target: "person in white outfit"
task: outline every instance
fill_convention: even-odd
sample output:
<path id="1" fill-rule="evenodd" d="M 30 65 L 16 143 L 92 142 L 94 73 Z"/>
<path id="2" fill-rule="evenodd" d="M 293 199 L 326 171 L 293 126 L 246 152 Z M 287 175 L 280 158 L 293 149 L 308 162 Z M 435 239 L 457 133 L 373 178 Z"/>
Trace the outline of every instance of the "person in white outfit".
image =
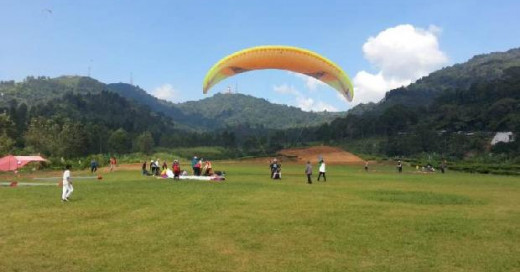
<path id="1" fill-rule="evenodd" d="M 318 179 L 316 180 L 320 181 L 320 177 L 323 176 L 325 182 L 326 182 L 326 178 L 325 174 L 326 170 L 326 166 L 324 160 L 322 160 L 320 161 L 319 172 Z"/>
<path id="2" fill-rule="evenodd" d="M 63 185 L 62 196 L 62 200 L 63 202 L 68 201 L 70 200 L 68 199 L 73 191 L 73 188 L 71 180 L 70 167 L 72 166 L 68 165 L 67 164 L 66 169 L 63 174 L 63 182 L 62 180 Z"/>

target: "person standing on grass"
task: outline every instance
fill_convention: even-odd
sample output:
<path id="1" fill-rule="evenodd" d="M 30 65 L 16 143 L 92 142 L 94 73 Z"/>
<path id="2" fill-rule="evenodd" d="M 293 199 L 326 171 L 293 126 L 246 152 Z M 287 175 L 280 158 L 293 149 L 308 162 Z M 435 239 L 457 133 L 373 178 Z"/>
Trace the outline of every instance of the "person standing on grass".
<path id="1" fill-rule="evenodd" d="M 70 165 L 66 165 L 66 169 L 63 174 L 62 185 L 63 185 L 62 192 L 62 202 L 70 201 L 69 200 L 69 198 L 71 194 L 73 191 L 73 186 L 72 186 L 70 170 L 71 166 Z"/>
<path id="2" fill-rule="evenodd" d="M 207 160 L 206 159 L 204 169 L 204 174 L 205 176 L 209 176 L 213 174 L 212 168 L 212 164 L 211 161 Z"/>
<path id="3" fill-rule="evenodd" d="M 147 173 L 147 164 L 146 159 L 143 163 L 142 168 L 142 175 L 146 175 Z"/>
<path id="4" fill-rule="evenodd" d="M 368 165 L 369 167 L 368 161 L 365 161 L 365 165 L 364 168 L 367 173 L 368 171 Z"/>
<path id="5" fill-rule="evenodd" d="M 160 166 L 161 168 L 160 162 L 158 157 L 155 162 L 155 175 L 158 176 L 160 175 L 161 170 Z"/>
<path id="6" fill-rule="evenodd" d="M 95 173 L 97 170 L 97 161 L 94 159 L 92 159 L 90 163 L 91 171 L 91 173 Z"/>
<path id="7" fill-rule="evenodd" d="M 398 160 L 397 166 L 399 174 L 400 173 L 402 173 L 402 164 L 401 160 Z"/>
<path id="8" fill-rule="evenodd" d="M 178 180 L 180 176 L 181 171 L 179 162 L 176 160 L 174 160 L 172 167 L 174 175 L 174 179 L 177 179 Z"/>
<path id="9" fill-rule="evenodd" d="M 161 165 L 159 161 L 159 158 L 156 158 L 158 159 L 154 161 L 155 170 L 154 175 L 158 176 L 161 175 Z"/>
<path id="10" fill-rule="evenodd" d="M 307 176 L 308 181 L 307 182 L 308 184 L 312 184 L 311 176 L 312 174 L 312 166 L 309 160 L 306 165 L 305 172 L 305 173 Z"/>
<path id="11" fill-rule="evenodd" d="M 201 174 L 201 169 L 203 161 L 203 158 L 201 158 L 196 162 L 195 167 L 195 174 L 196 176 L 200 176 Z"/>
<path id="12" fill-rule="evenodd" d="M 323 159 L 320 162 L 319 171 L 319 175 L 317 181 L 320 181 L 320 177 L 323 176 L 324 182 L 326 182 L 326 174 L 325 176 L 326 168 L 325 163 Z"/>
<path id="13" fill-rule="evenodd" d="M 274 158 L 270 165 L 271 174 L 270 177 L 272 178 L 274 177 L 274 173 L 278 171 L 281 166 L 280 165 L 277 160 L 277 158 Z"/>
<path id="14" fill-rule="evenodd" d="M 195 155 L 191 161 L 191 165 L 193 170 L 193 175 L 196 175 L 197 174 L 196 165 L 198 161 L 197 155 L 196 157 Z"/>
<path id="15" fill-rule="evenodd" d="M 446 165 L 446 160 L 443 160 L 440 165 L 441 173 L 443 174 L 445 173 Z"/>
<path id="16" fill-rule="evenodd" d="M 109 161 L 110 165 L 110 171 L 111 173 L 114 169 L 115 171 L 115 169 L 117 162 L 116 158 L 113 156 L 112 156 Z"/>

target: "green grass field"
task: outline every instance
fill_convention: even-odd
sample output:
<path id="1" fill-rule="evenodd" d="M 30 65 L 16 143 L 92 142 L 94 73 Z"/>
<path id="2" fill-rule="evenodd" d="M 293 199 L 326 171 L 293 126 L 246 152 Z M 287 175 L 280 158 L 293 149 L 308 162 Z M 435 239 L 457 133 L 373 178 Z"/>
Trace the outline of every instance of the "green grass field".
<path id="1" fill-rule="evenodd" d="M 358 166 L 328 166 L 327 181 L 307 185 L 303 165 L 284 165 L 282 182 L 269 180 L 268 166 L 244 163 L 236 164 L 214 162 L 214 168 L 226 170 L 228 180 L 224 182 L 158 180 L 140 175 L 139 169 L 105 174 L 103 180 L 77 180 L 71 203 L 60 203 L 61 189 L 55 186 L 38 186 L 0 187 L 0 271 L 520 271 L 520 177 L 455 173 L 439 174 L 418 174 L 409 169 L 399 176 L 392 167 L 376 166 L 367 174 Z M 72 171 L 73 176 L 85 176 L 86 172 Z M 9 178 L 4 174 L 0 179 Z"/>

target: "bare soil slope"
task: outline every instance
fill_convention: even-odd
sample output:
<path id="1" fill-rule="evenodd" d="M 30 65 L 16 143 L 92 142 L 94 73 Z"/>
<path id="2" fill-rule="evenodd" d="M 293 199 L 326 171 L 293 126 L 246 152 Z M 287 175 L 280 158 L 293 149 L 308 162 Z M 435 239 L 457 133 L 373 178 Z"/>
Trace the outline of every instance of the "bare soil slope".
<path id="1" fill-rule="evenodd" d="M 363 164 L 364 160 L 359 157 L 352 154 L 341 149 L 336 147 L 326 146 L 313 146 L 315 147 L 302 148 L 298 148 L 284 149 L 278 152 L 281 156 L 287 157 L 301 163 L 307 161 L 316 162 L 321 156 L 327 164 Z"/>

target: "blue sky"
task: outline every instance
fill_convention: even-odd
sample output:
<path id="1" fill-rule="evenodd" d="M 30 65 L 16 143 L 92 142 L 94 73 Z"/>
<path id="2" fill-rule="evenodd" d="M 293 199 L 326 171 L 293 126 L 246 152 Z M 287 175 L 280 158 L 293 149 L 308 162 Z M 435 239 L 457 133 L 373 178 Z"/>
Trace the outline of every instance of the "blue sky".
<path id="1" fill-rule="evenodd" d="M 110 1 L 0 0 L 0 80 L 22 80 L 27 76 L 89 75 L 105 83 L 132 82 L 154 95 L 175 102 L 202 99 L 231 87 L 233 91 L 264 98 L 272 102 L 300 107 L 305 110 L 345 111 L 357 103 L 380 100 L 389 89 L 407 84 L 442 67 L 466 61 L 474 55 L 511 49 L 520 46 L 520 1 L 421 0 L 399 1 L 244 1 L 197 1 Z M 202 81 L 208 69 L 221 58 L 235 51 L 258 45 L 289 45 L 309 49 L 325 56 L 341 66 L 353 81 L 356 95 L 352 104 L 342 100 L 333 89 L 310 79 L 283 71 L 269 70 L 245 73 L 223 81 L 211 89 L 208 95 L 202 95 Z"/>

